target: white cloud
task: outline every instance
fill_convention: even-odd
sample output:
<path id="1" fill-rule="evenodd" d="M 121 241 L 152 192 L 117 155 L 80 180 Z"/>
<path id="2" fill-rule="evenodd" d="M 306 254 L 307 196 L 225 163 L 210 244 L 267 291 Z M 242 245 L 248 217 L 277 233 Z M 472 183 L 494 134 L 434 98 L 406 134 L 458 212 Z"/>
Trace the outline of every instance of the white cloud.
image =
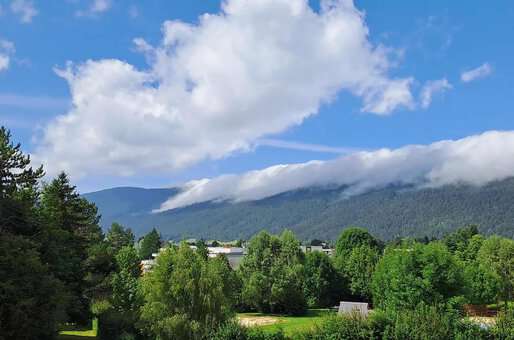
<path id="1" fill-rule="evenodd" d="M 482 185 L 495 180 L 500 180 L 514 175 L 514 131 L 491 131 L 454 141 L 448 140 L 426 145 L 411 145 L 396 149 L 382 149 L 374 151 L 360 152 L 328 161 L 314 161 L 298 164 L 279 165 L 238 175 L 227 175 L 215 178 L 189 182 L 185 185 L 182 193 L 170 199 L 161 206 L 161 211 L 213 200 L 246 201 L 260 199 L 288 191 L 312 186 L 347 185 L 346 194 L 351 195 L 362 193 L 374 188 L 384 187 L 391 184 L 407 184 L 428 187 L 436 187 L 448 184 L 461 184 Z"/>
<path id="2" fill-rule="evenodd" d="M 72 175 L 99 174 L 129 175 L 151 171 L 170 171 L 181 169 L 204 159 L 218 159 L 239 150 L 247 150 L 257 139 L 281 132 L 315 114 L 323 103 L 328 103 L 342 90 L 363 98 L 363 110 L 384 116 L 401 107 L 411 107 L 413 101 L 410 89 L 412 78 L 389 78 L 391 48 L 373 46 L 368 40 L 368 29 L 362 15 L 349 0 L 323 0 L 320 13 L 311 10 L 306 0 L 227 0 L 222 5 L 222 13 L 202 15 L 196 25 L 177 21 L 167 21 L 162 25 L 163 39 L 159 46 L 153 47 L 140 38 L 135 40 L 135 45 L 146 53 L 149 66 L 141 70 L 123 61 L 112 59 L 86 62 L 78 65 L 70 64 L 58 73 L 69 82 L 74 106 L 70 112 L 58 118 L 48 126 L 36 155 L 51 170 L 67 169 Z"/>
<path id="3" fill-rule="evenodd" d="M 33 1 L 29 0 L 13 0 L 10 6 L 11 10 L 14 14 L 19 15 L 22 23 L 31 23 L 34 16 L 38 15 L 38 10 L 34 6 Z"/>
<path id="4" fill-rule="evenodd" d="M 0 39 L 0 72 L 8 69 L 10 65 L 11 57 L 11 55 L 15 53 L 15 48 L 13 43 L 7 40 Z"/>
<path id="5" fill-rule="evenodd" d="M 292 141 L 287 141 L 275 139 L 259 139 L 256 143 L 257 146 L 265 146 L 277 148 L 296 150 L 326 153 L 345 154 L 358 151 L 356 148 L 342 147 L 336 147 L 324 145 L 305 143 L 298 142 Z"/>
<path id="6" fill-rule="evenodd" d="M 431 81 L 426 82 L 421 91 L 420 98 L 421 104 L 420 102 L 422 108 L 427 108 L 430 106 L 434 94 L 440 92 L 444 92 L 452 88 L 452 86 L 445 77 L 443 79 Z"/>
<path id="7" fill-rule="evenodd" d="M 78 16 L 94 16 L 105 12 L 109 10 L 112 6 L 112 1 L 110 0 L 92 0 L 91 3 L 90 7 L 86 10 L 85 11 L 81 10 L 77 11 L 76 14 Z"/>
<path id="8" fill-rule="evenodd" d="M 461 81 L 466 83 L 477 79 L 482 78 L 489 76 L 492 72 L 493 70 L 489 63 L 485 63 L 480 66 L 474 69 L 466 71 L 461 73 Z"/>

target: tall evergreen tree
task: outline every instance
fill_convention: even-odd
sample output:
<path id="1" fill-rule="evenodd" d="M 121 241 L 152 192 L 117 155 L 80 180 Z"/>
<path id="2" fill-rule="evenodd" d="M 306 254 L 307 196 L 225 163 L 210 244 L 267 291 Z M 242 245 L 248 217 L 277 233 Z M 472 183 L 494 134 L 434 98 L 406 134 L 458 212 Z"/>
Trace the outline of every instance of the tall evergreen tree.
<path id="1" fill-rule="evenodd" d="M 141 241 L 139 250 L 140 258 L 147 259 L 151 258 L 152 254 L 158 252 L 160 248 L 161 244 L 161 237 L 157 230 L 154 227 L 149 233 L 145 235 Z"/>
<path id="2" fill-rule="evenodd" d="M 103 271 L 111 269 L 112 265 L 107 264 L 105 259 L 110 256 L 103 254 L 109 250 L 102 244 L 103 236 L 99 223 L 99 217 L 96 206 L 80 196 L 65 173 L 61 173 L 50 183 L 44 186 L 41 197 L 40 209 L 46 228 L 42 231 L 45 246 L 42 250 L 44 259 L 50 266 L 58 279 L 64 283 L 71 300 L 67 309 L 70 320 L 82 323 L 89 320 L 89 306 L 95 292 L 95 287 L 103 283 Z"/>
<path id="3" fill-rule="evenodd" d="M 62 292 L 60 283 L 51 274 L 41 258 L 39 251 L 41 247 L 39 237 L 41 226 L 38 222 L 35 206 L 38 192 L 37 187 L 38 181 L 44 175 L 41 167 L 36 169 L 30 168 L 30 158 L 22 153 L 20 145 L 11 143 L 11 133 L 5 128 L 1 126 L 0 131 L 0 313 L 0 339 L 49 339 L 55 336 L 58 323 L 63 321 L 62 305 L 65 298 Z"/>
<path id="4" fill-rule="evenodd" d="M 124 228 L 121 224 L 117 223 L 113 223 L 110 228 L 106 235 L 106 239 L 109 244 L 113 249 L 115 254 L 122 248 L 128 246 L 133 246 L 135 238 L 133 233 L 130 228 Z"/>

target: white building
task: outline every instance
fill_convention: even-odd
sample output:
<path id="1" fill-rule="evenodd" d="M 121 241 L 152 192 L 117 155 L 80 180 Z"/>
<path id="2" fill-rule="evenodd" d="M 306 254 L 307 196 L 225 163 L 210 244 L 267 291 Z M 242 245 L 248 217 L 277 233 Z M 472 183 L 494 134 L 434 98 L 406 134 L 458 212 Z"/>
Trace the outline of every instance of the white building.
<path id="1" fill-rule="evenodd" d="M 307 253 L 317 251 L 325 253 L 330 256 L 332 256 L 334 250 L 330 248 L 326 248 L 322 246 L 301 246 L 301 250 L 305 253 Z"/>

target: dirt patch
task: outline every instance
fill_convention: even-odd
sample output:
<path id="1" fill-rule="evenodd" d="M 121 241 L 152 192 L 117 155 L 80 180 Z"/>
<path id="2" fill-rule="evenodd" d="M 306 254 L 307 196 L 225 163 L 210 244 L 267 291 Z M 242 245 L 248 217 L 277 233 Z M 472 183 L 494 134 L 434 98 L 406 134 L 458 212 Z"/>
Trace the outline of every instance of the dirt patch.
<path id="1" fill-rule="evenodd" d="M 271 325 L 280 322 L 278 318 L 266 316 L 239 316 L 238 318 L 238 322 L 243 326 L 247 327 L 260 326 Z"/>
<path id="2" fill-rule="evenodd" d="M 492 317 L 469 317 L 469 320 L 482 326 L 489 327 L 494 326 L 496 322 L 496 318 Z"/>

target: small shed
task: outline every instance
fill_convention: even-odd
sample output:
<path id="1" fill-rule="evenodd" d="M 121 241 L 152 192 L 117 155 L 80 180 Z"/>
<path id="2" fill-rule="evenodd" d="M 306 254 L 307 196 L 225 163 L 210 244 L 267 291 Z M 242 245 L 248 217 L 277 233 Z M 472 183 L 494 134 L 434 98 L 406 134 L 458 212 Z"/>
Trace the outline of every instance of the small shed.
<path id="1" fill-rule="evenodd" d="M 369 305 L 368 303 L 356 302 L 346 302 L 342 301 L 339 306 L 338 313 L 339 315 L 355 313 L 360 315 L 364 317 L 367 317 L 369 313 Z"/>

